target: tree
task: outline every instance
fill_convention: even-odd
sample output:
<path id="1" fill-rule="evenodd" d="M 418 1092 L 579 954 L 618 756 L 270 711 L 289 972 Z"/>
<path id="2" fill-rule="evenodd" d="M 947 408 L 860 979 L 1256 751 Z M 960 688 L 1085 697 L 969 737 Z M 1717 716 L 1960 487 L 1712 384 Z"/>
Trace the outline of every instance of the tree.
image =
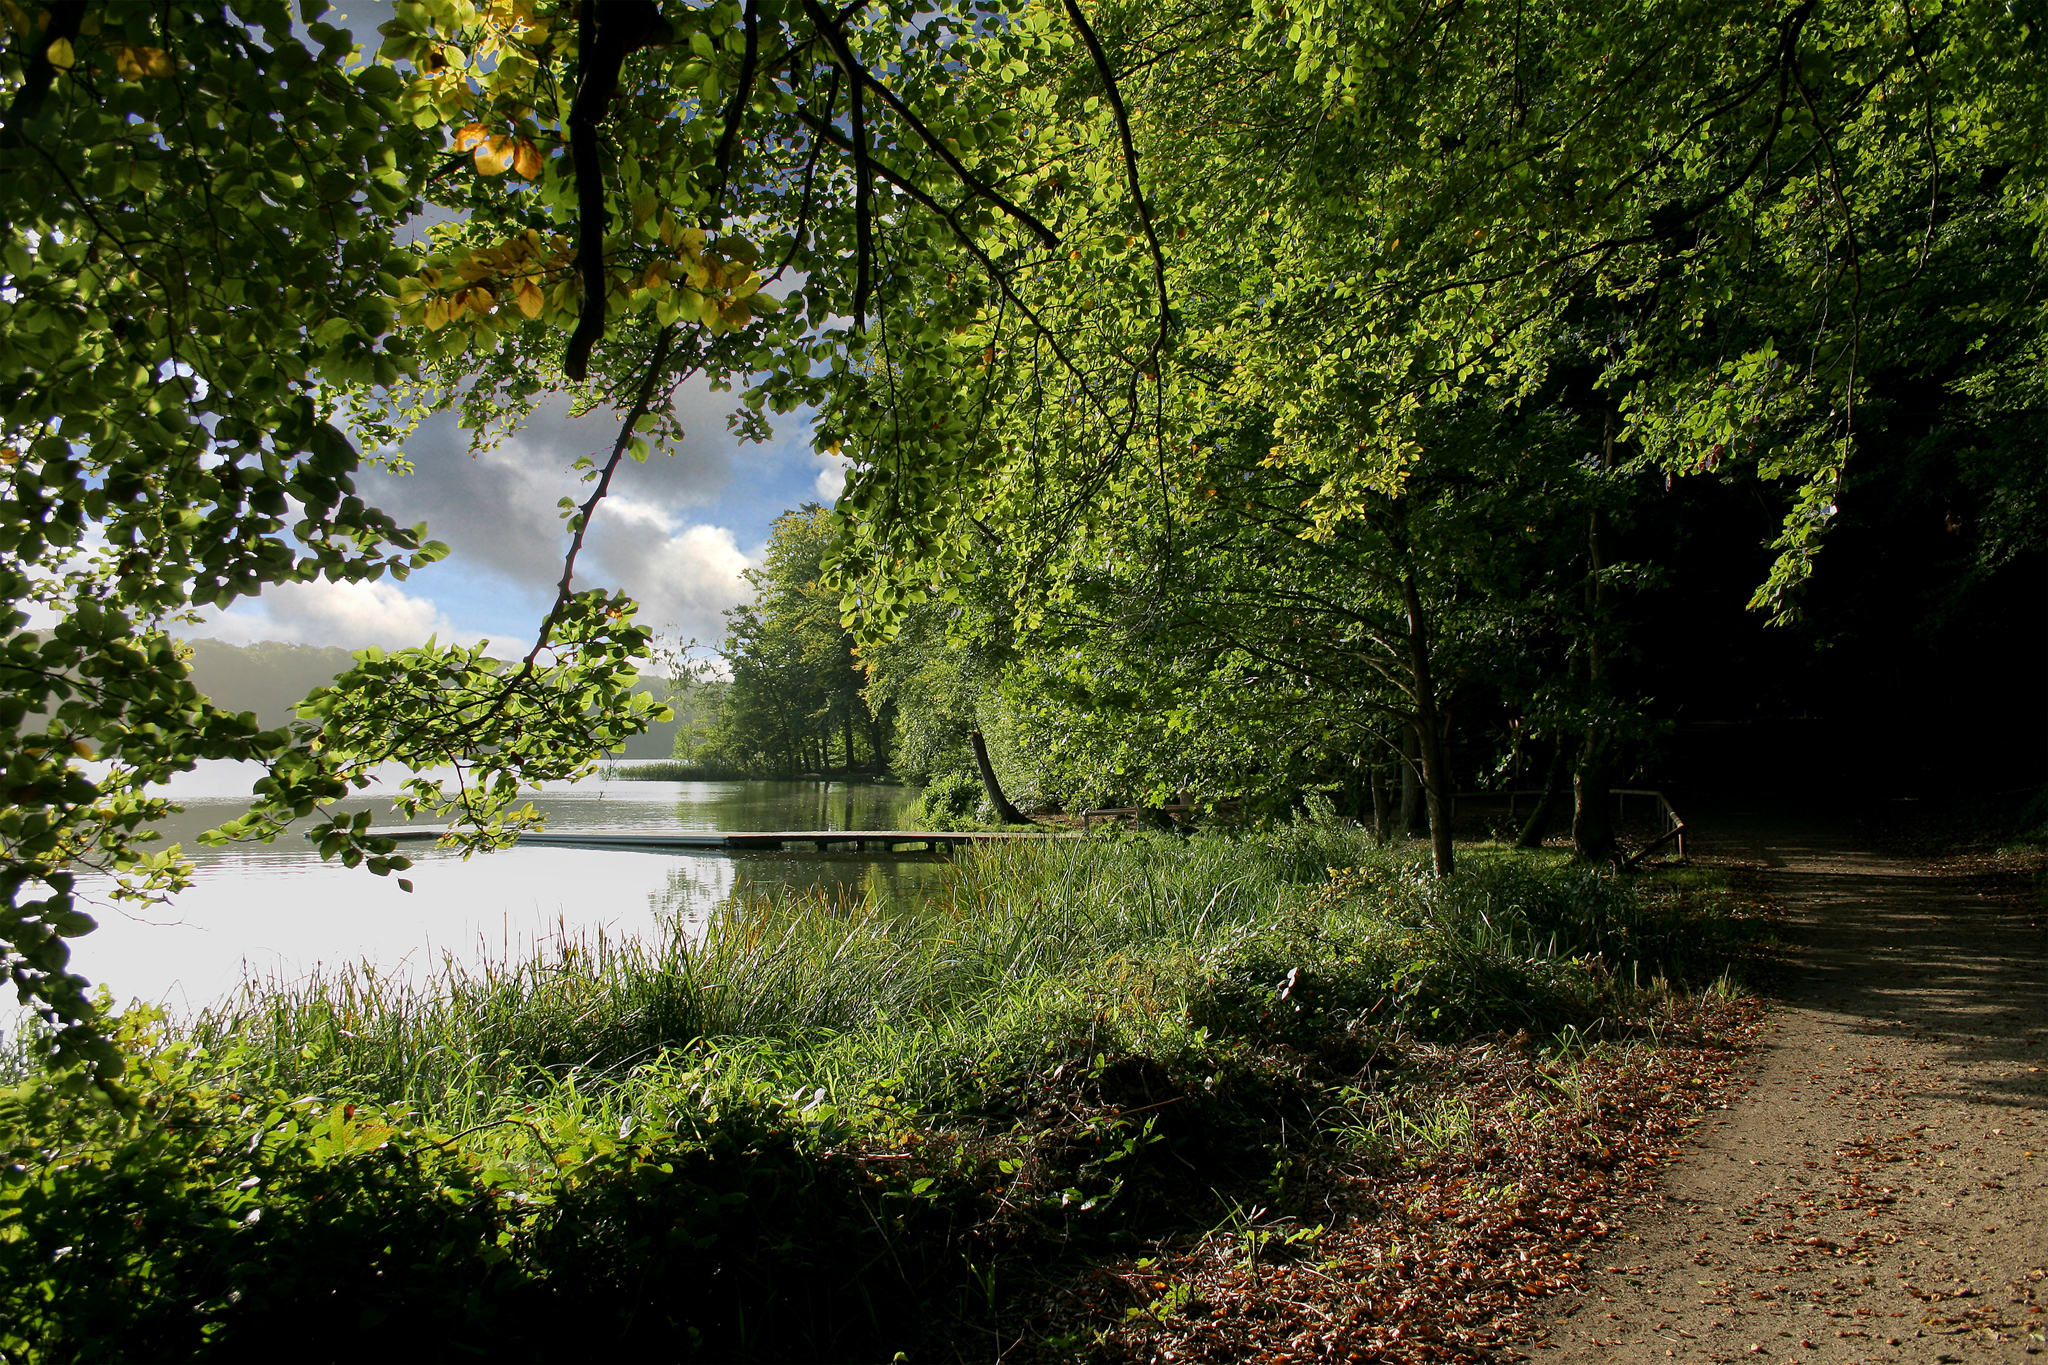
<path id="1" fill-rule="evenodd" d="M 831 772 L 833 744 L 840 744 L 841 770 L 849 775 L 861 764 L 856 732 L 865 743 L 868 768 L 879 773 L 889 763 L 884 716 L 871 714 L 862 695 L 864 684 L 852 637 L 839 620 L 838 593 L 821 585 L 820 573 L 834 534 L 830 513 L 815 503 L 779 517 L 772 528 L 763 565 L 744 574 L 755 590 L 753 601 L 727 612 L 729 627 L 722 654 L 731 676 L 720 699 L 717 725 L 696 760 L 742 771 L 794 776 L 807 771 Z"/>

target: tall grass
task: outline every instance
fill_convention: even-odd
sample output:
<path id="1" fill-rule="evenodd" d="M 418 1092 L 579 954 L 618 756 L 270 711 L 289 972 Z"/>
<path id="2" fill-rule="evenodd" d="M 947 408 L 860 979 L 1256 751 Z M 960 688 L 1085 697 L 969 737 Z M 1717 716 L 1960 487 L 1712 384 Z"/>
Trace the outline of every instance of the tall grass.
<path id="1" fill-rule="evenodd" d="M 393 978 L 361 965 L 297 980 L 252 980 L 230 1004 L 201 1014 L 190 1026 L 193 1038 L 220 1054 L 236 1046 L 293 1087 L 404 1101 L 451 1121 L 574 1078 L 586 1090 L 680 1047 L 770 1045 L 779 1060 L 827 1083 L 850 1068 L 914 1069 L 920 1053 L 999 1026 L 1005 1017 L 1047 1018 L 1095 988 L 1107 963 L 1138 956 L 1185 955 L 1288 908 L 1335 858 L 1369 856 L 1347 839 L 1323 849 L 1297 837 L 1283 847 L 1222 840 L 1018 843 L 968 853 L 953 863 L 921 902 L 897 905 L 874 890 L 739 892 L 699 925 L 672 924 L 658 939 L 625 939 L 564 929 L 531 955 L 466 967 L 450 961 L 431 979 Z"/>
<path id="2" fill-rule="evenodd" d="M 1513 996 L 1591 990 L 1625 958 L 1639 965 L 1651 948 L 1674 958 L 1686 935 L 1670 932 L 1669 913 L 1616 879 L 1520 857 L 1476 855 L 1450 883 L 1427 878 L 1415 855 L 1327 825 L 1303 824 L 1256 837 L 1196 836 L 1017 842 L 964 853 L 916 903 L 893 903 L 876 891 L 741 891 L 697 925 L 674 924 L 653 940 L 563 930 L 531 956 L 446 967 L 430 979 L 392 978 L 360 966 L 293 981 L 256 981 L 188 1026 L 192 1039 L 288 1088 L 403 1103 L 454 1126 L 573 1091 L 583 1103 L 679 1052 L 713 1055 L 784 1084 L 851 1094 L 886 1077 L 911 1102 L 938 1101 L 959 1061 L 1105 1018 L 1150 1049 L 1170 1048 L 1191 1029 L 1227 1027 L 1233 1013 L 1214 998 L 1306 964 L 1360 1011 L 1377 995 L 1470 1022 L 1491 1018 L 1484 996 L 1501 997 L 1500 1023 L 1553 1022 Z M 1532 987 L 1530 964 L 1576 963 L 1574 981 Z M 1678 975 L 1677 961 L 1649 961 L 1649 975 Z M 1419 951 L 1435 975 L 1413 969 Z"/>

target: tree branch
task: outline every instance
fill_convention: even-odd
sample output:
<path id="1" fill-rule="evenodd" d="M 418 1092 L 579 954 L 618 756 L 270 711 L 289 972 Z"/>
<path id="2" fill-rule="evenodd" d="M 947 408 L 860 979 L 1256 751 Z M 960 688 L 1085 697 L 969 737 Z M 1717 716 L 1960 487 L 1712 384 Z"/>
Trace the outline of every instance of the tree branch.
<path id="1" fill-rule="evenodd" d="M 1066 12 L 1089 50 L 1100 77 L 1117 126 L 1128 184 L 1150 250 L 1159 312 L 1159 331 L 1150 350 L 1156 360 L 1169 338 L 1172 322 L 1164 256 L 1143 190 L 1127 111 L 1115 76 L 1103 47 L 1076 0 L 1064 0 Z"/>

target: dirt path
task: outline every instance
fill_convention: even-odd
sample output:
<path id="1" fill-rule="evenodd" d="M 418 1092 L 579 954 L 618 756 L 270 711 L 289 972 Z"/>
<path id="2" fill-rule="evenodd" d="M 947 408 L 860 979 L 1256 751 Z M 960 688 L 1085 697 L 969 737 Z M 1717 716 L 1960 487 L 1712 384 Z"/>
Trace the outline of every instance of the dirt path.
<path id="1" fill-rule="evenodd" d="M 1858 851 L 1844 831 L 1785 837 L 1781 826 L 1738 817 L 1715 821 L 1721 836 L 1698 852 L 1709 858 L 1762 864 L 1767 888 L 1786 910 L 1787 961 L 1772 1040 L 1756 1068 L 1754 1089 L 1710 1125 L 1624 1235 L 1606 1244 L 1591 1285 L 1547 1316 L 1548 1338 L 1532 1355 L 1546 1365 L 1602 1361 L 1934 1362 L 2048 1360 L 2048 984 L 2048 943 L 2039 906 L 2012 877 L 1980 864 L 1893 858 Z"/>

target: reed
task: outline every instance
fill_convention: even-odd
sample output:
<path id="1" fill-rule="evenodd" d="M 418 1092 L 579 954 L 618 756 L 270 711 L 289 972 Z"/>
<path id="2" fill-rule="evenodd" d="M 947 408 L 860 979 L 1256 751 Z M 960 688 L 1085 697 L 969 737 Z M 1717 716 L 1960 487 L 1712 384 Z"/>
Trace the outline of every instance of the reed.
<path id="1" fill-rule="evenodd" d="M 1527 964 L 1634 956 L 1668 915 L 1624 882 L 1519 856 L 1479 853 L 1447 884 L 1429 880 L 1411 851 L 1379 848 L 1355 832 L 1307 823 L 1255 836 L 1142 837 L 1005 844 L 962 854 L 916 902 L 894 903 L 876 888 L 834 892 L 742 889 L 705 921 L 673 923 L 656 939 L 623 939 L 564 927 L 533 951 L 466 966 L 449 959 L 433 977 L 392 978 L 364 965 L 293 980 L 261 979 L 184 1026 L 192 1040 L 287 1089 L 401 1103 L 456 1127 L 529 1104 L 634 1104 L 635 1081 L 686 1053 L 792 1086 L 854 1094 L 884 1078 L 912 1105 L 938 1104 L 961 1062 L 1112 1015 L 1132 1046 L 1169 1051 L 1202 1024 L 1189 1000 L 1224 978 L 1287 970 L 1282 961 L 1340 961 L 1347 994 L 1383 992 L 1422 928 L 1452 979 L 1508 997 L 1526 988 Z M 1676 975 L 1673 964 L 1653 960 L 1623 980 Z M 1483 1003 L 1459 1000 L 1460 1017 L 1484 1014 Z M 1667 944 L 1687 937 L 1667 924 Z"/>
<path id="2" fill-rule="evenodd" d="M 682 782 L 712 780 L 743 777 L 742 772 L 714 765 L 703 765 L 686 761 L 657 760 L 631 763 L 609 763 L 601 771 L 607 780 L 628 781 L 665 781 Z"/>

